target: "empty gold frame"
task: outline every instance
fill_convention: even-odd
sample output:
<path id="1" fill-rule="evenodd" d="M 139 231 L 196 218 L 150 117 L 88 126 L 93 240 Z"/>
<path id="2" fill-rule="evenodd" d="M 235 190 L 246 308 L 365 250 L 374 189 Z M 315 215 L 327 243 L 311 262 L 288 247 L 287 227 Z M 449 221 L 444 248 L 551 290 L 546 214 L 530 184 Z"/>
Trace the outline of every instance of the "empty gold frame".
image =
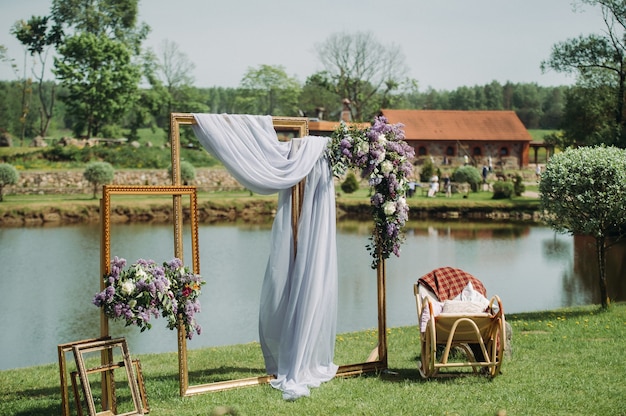
<path id="1" fill-rule="evenodd" d="M 386 370 L 388 365 L 387 358 L 386 309 L 386 273 L 385 262 L 382 258 L 377 268 L 378 314 L 378 347 L 370 353 L 365 362 L 345 365 L 340 365 L 337 376 L 347 376 Z M 209 392 L 267 383 L 273 378 L 269 375 L 216 382 L 201 385 L 189 386 L 188 381 L 187 352 L 185 337 L 179 333 L 180 396 L 187 396 Z M 181 185 L 180 160 L 180 126 L 186 125 L 190 126 L 196 124 L 194 116 L 188 113 L 172 113 L 170 119 L 170 134 L 172 174 L 172 185 Z M 308 122 L 307 118 L 281 117 L 273 117 L 273 125 L 278 134 L 284 137 L 298 137 L 303 138 L 308 135 Z M 297 245 L 297 226 L 303 194 L 304 180 L 292 188 L 292 225 L 294 229 L 294 244 Z M 175 210 L 181 211 L 180 198 L 175 196 L 174 201 Z M 181 227 L 175 225 L 175 232 L 180 233 Z M 179 213 L 176 217 L 180 221 L 182 217 Z M 179 241 L 180 236 L 174 238 Z"/>
<path id="2" fill-rule="evenodd" d="M 191 269 L 195 273 L 200 275 L 198 237 L 198 225 L 197 192 L 196 188 L 192 186 L 126 186 L 104 185 L 103 190 L 103 197 L 101 201 L 101 257 L 100 262 L 101 276 L 110 273 L 111 249 L 111 199 L 112 195 L 172 196 L 174 207 L 173 215 L 174 241 L 174 257 L 179 258 L 185 264 L 190 264 L 184 261 L 183 244 L 183 214 L 181 197 L 189 196 L 189 218 L 191 233 Z M 180 389 L 181 395 L 187 395 L 188 378 L 186 336 L 184 327 L 178 327 L 178 350 Z M 109 331 L 108 319 L 101 310 L 101 337 L 108 336 Z M 105 290 L 104 282 L 101 277 L 100 290 Z M 107 358 L 103 356 L 103 363 Z"/>

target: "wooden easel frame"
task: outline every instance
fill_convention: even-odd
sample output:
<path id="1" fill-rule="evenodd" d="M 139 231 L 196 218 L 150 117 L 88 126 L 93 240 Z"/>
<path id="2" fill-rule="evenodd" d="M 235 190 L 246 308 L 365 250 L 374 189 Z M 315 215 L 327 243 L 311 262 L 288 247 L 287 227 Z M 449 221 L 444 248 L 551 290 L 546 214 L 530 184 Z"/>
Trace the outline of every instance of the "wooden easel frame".
<path id="1" fill-rule="evenodd" d="M 387 353 L 386 322 L 386 274 L 385 261 L 381 258 L 377 270 L 378 310 L 378 346 L 369 356 L 366 362 L 339 366 L 337 376 L 350 376 L 370 372 L 383 371 L 388 368 Z M 187 360 L 187 349 L 184 328 L 178 330 L 180 392 L 180 396 L 190 396 L 199 394 L 268 383 L 274 377 L 269 375 L 189 386 Z M 170 117 L 170 134 L 172 177 L 172 186 L 178 186 L 182 184 L 180 167 L 180 126 L 196 124 L 194 116 L 188 113 L 172 113 Z M 308 122 L 307 118 L 282 117 L 273 117 L 274 128 L 278 131 L 292 131 L 302 138 L 308 135 Z M 292 226 L 296 232 L 303 194 L 304 183 L 302 182 L 292 188 Z M 175 218 L 182 222 L 182 208 L 179 196 L 174 196 L 174 202 Z M 182 226 L 175 226 L 175 233 L 180 233 Z M 181 240 L 181 235 L 175 235 L 175 241 Z M 298 237 L 294 235 L 295 245 Z"/>
<path id="2" fill-rule="evenodd" d="M 113 339 L 75 344 L 73 350 L 76 362 L 77 371 L 81 380 L 81 384 L 88 410 L 89 416 L 95 416 L 101 413 L 96 412 L 95 403 L 87 375 L 93 371 L 87 369 L 83 355 L 90 352 L 95 352 L 99 351 L 103 354 L 111 357 L 113 349 L 120 348 L 123 361 L 123 366 L 118 366 L 125 369 L 134 409 L 120 415 L 144 415 L 141 397 L 136 376 L 133 370 L 133 366 L 126 342 L 124 338 Z M 106 373 L 110 374 L 114 366 L 107 366 Z M 109 410 L 104 414 L 111 415 L 115 415 Z M 106 408 L 111 409 L 110 405 L 106 405 Z M 109 404 L 114 403 L 114 399 Z"/>

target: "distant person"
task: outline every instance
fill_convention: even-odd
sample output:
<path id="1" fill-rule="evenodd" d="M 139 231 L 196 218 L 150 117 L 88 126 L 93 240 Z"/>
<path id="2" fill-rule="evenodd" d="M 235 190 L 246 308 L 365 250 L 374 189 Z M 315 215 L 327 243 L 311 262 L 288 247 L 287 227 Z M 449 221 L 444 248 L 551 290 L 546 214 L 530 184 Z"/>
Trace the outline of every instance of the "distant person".
<path id="1" fill-rule="evenodd" d="M 487 182 L 487 178 L 489 171 L 487 166 L 483 165 L 482 171 L 483 183 L 484 184 L 488 183 Z"/>
<path id="2" fill-rule="evenodd" d="M 439 190 L 439 178 L 437 174 L 433 174 L 433 175 L 430 179 L 430 185 L 428 193 L 428 197 L 435 197 L 437 193 Z"/>
<path id="3" fill-rule="evenodd" d="M 488 166 L 489 172 L 492 172 L 493 170 L 492 162 L 492 158 L 489 154 L 488 159 Z"/>
<path id="4" fill-rule="evenodd" d="M 469 159 L 467 155 L 464 155 L 464 165 L 468 165 L 469 163 Z"/>
<path id="5" fill-rule="evenodd" d="M 540 180 L 541 176 L 541 167 L 538 163 L 537 165 L 536 168 L 536 176 L 538 181 Z"/>

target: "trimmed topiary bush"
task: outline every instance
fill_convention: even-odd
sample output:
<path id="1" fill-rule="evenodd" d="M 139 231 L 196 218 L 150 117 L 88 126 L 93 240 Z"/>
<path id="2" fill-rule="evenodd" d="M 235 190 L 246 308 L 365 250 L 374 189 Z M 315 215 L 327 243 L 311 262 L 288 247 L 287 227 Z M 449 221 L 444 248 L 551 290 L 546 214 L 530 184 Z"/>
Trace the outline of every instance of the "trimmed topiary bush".
<path id="1" fill-rule="evenodd" d="M 114 169 L 110 163 L 106 162 L 92 162 L 87 165 L 83 174 L 84 178 L 88 181 L 93 185 L 93 197 L 95 200 L 98 187 L 99 186 L 113 182 L 114 177 Z"/>
<path id="2" fill-rule="evenodd" d="M 5 163 L 0 163 L 0 203 L 3 199 L 4 187 L 8 185 L 13 185 L 17 183 L 19 176 L 19 174 L 15 167 L 9 164 Z"/>
<path id="3" fill-rule="evenodd" d="M 190 162 L 186 161 L 180 161 L 180 167 L 181 181 L 183 185 L 187 185 L 195 179 L 196 175 L 196 171 L 194 166 Z M 168 168 L 168 174 L 171 178 L 172 172 L 172 165 L 170 164 Z"/>
<path id="4" fill-rule="evenodd" d="M 356 176 L 353 172 L 349 172 L 341 185 L 341 190 L 347 194 L 353 193 L 359 189 L 359 184 L 358 180 Z"/>
<path id="5" fill-rule="evenodd" d="M 512 182 L 504 181 L 498 181 L 493 184 L 493 195 L 492 199 L 509 199 L 513 197 L 514 191 L 514 185 Z"/>
<path id="6" fill-rule="evenodd" d="M 454 181 L 458 183 L 468 183 L 474 192 L 478 191 L 479 186 L 482 181 L 481 173 L 474 167 L 470 165 L 465 165 L 467 166 L 462 166 L 456 169 L 453 174 Z"/>

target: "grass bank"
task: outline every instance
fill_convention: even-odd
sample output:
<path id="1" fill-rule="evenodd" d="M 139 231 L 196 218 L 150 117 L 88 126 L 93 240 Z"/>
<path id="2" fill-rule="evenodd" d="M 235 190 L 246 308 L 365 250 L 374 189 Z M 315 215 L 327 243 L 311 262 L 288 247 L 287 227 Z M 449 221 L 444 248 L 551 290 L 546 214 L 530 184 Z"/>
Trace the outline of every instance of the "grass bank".
<path id="1" fill-rule="evenodd" d="M 93 199 L 91 194 L 67 195 L 12 195 L 8 194 L 0 205 L 0 226 L 47 225 L 61 225 L 69 223 L 92 222 L 99 220 L 99 199 Z M 534 196 L 500 200 L 492 200 L 492 192 L 472 192 L 466 199 L 460 194 L 454 194 L 450 199 L 440 195 L 434 199 L 417 194 L 408 200 L 410 207 L 410 219 L 415 220 L 427 218 L 458 218 L 467 217 L 475 219 L 490 218 L 510 219 L 512 214 L 514 219 L 519 219 L 523 216 L 532 218 L 539 208 L 539 200 Z M 256 221 L 271 218 L 275 210 L 277 201 L 276 195 L 267 196 L 252 194 L 247 191 L 226 191 L 222 192 L 200 192 L 198 196 L 200 222 L 225 221 Z M 171 214 L 171 197 L 154 196 L 115 196 L 111 205 L 118 221 L 169 221 Z M 353 194 L 338 193 L 337 202 L 338 216 L 366 220 L 371 217 L 368 189 L 361 189 Z"/>
<path id="2" fill-rule="evenodd" d="M 182 398 L 178 395 L 178 371 L 176 353 L 139 355 L 145 380 L 151 415 L 211 415 L 217 409 L 229 408 L 239 415 L 483 415 L 494 415 L 501 411 L 513 415 L 626 415 L 626 385 L 624 381 L 626 366 L 622 351 L 626 341 L 626 303 L 618 303 L 607 312 L 600 312 L 598 306 L 588 306 L 506 316 L 513 329 L 513 355 L 504 362 L 501 375 L 492 380 L 479 376 L 460 377 L 422 381 L 417 370 L 419 344 L 416 326 L 393 328 L 388 333 L 390 373 L 334 379 L 313 390 L 310 397 L 291 402 L 283 401 L 279 392 L 266 385 Z M 58 366 L 52 364 L 29 368 L 0 371 L 0 415 L 57 415 L 61 412 Z M 262 373 L 263 365 L 258 343 L 194 350 L 190 355 L 190 379 L 192 383 L 204 383 L 227 377 L 243 377 Z M 336 364 L 344 364 L 363 361 L 376 342 L 376 331 L 364 331 L 337 336 Z"/>

